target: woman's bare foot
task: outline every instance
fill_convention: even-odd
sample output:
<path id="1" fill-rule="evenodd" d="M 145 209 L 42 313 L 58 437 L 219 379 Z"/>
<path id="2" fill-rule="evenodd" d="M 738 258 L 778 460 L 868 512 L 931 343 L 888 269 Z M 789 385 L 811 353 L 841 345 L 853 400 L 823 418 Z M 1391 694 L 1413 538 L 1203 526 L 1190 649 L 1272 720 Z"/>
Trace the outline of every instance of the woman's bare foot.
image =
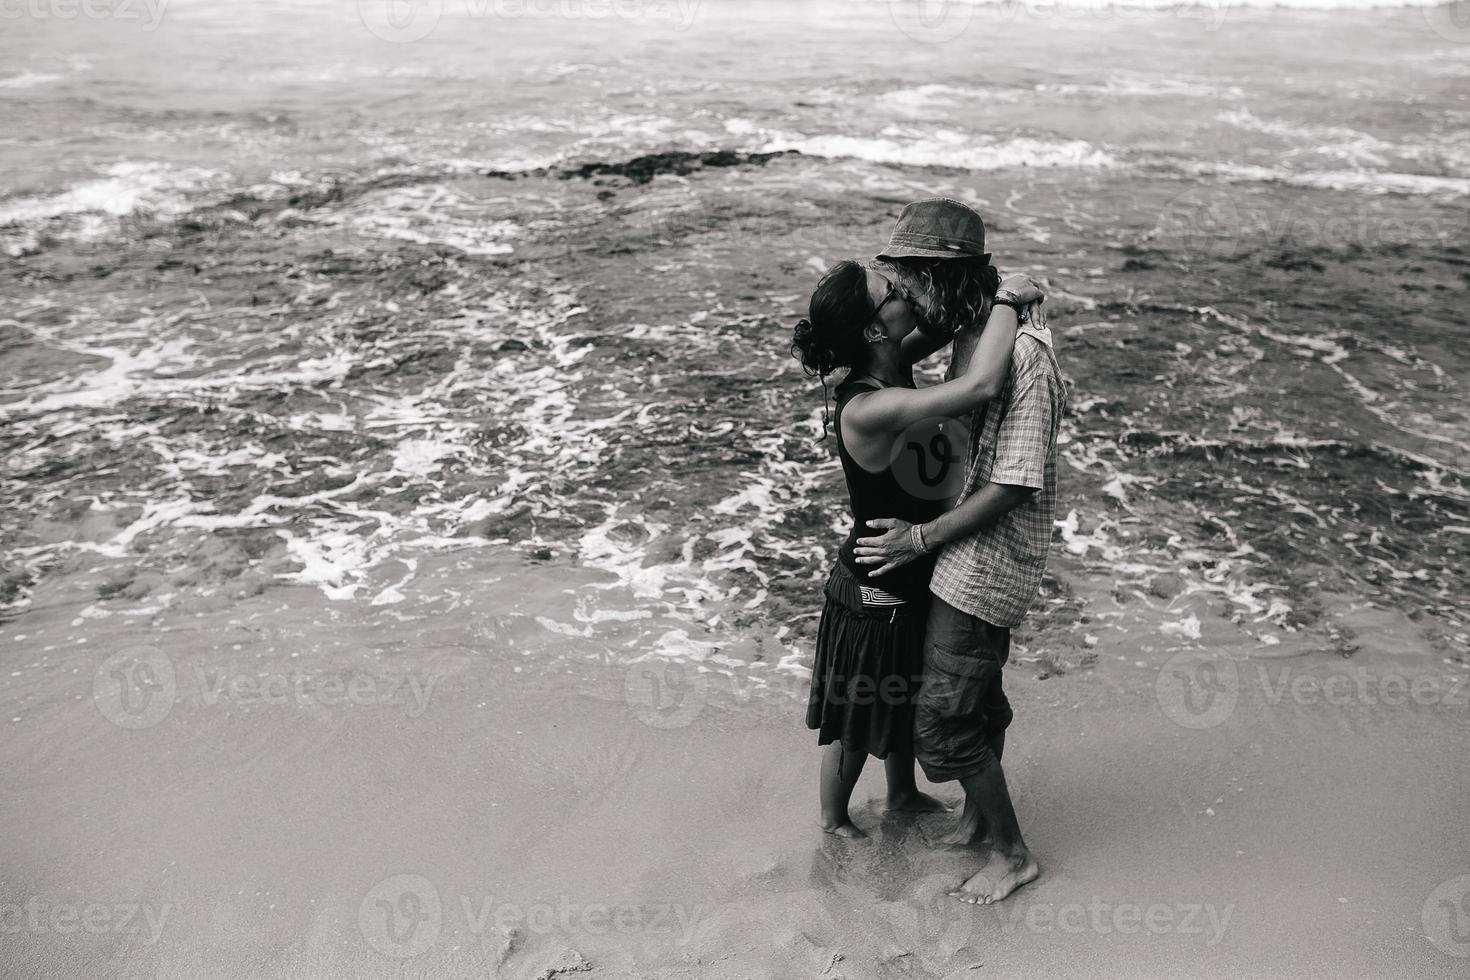
<path id="1" fill-rule="evenodd" d="M 973 847 L 986 843 L 987 835 L 982 824 L 962 820 L 955 830 L 938 840 L 939 846 L 966 847 Z"/>
<path id="2" fill-rule="evenodd" d="M 891 811 L 914 812 L 918 813 L 939 812 L 949 812 L 950 807 L 938 799 L 914 789 L 888 795 L 885 809 Z"/>
<path id="3" fill-rule="evenodd" d="M 977 807 L 967 803 L 954 830 L 940 839 L 938 843 L 942 846 L 968 847 L 983 843 L 988 837 L 983 817 Z"/>
<path id="4" fill-rule="evenodd" d="M 865 838 L 867 834 L 851 822 L 850 818 L 845 815 L 841 819 L 835 819 L 823 818 L 820 825 L 824 832 L 836 836 L 851 839 Z"/>
<path id="5" fill-rule="evenodd" d="M 950 895 L 970 904 L 990 904 L 1001 901 L 1021 886 L 1036 879 L 1040 873 L 1039 866 L 1029 852 L 1023 849 L 1009 857 L 994 851 L 983 867 Z"/>

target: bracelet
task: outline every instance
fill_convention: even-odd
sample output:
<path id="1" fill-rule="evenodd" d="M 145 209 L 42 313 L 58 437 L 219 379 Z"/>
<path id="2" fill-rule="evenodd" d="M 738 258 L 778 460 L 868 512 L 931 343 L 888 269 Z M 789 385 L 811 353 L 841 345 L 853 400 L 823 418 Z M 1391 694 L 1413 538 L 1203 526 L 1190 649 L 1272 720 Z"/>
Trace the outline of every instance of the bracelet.
<path id="1" fill-rule="evenodd" d="M 1005 306 L 1011 308 L 1014 312 L 1017 318 L 1018 327 L 1027 323 L 1030 321 L 1030 315 L 1023 304 L 1018 300 L 1012 297 L 1002 298 L 997 297 L 993 302 L 993 306 Z"/>
<path id="2" fill-rule="evenodd" d="M 911 545 L 917 554 L 921 556 L 927 554 L 929 550 L 923 537 L 922 525 L 918 524 L 913 524 L 910 529 Z"/>

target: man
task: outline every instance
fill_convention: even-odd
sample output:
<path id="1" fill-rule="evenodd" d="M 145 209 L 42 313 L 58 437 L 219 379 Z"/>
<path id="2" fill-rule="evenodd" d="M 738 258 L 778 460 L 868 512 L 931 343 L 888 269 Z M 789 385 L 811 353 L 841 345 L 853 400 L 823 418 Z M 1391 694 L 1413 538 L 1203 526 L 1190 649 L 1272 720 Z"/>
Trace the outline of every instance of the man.
<path id="1" fill-rule="evenodd" d="M 858 562 L 895 567 L 936 548 L 942 549 L 931 581 L 932 603 L 924 649 L 924 679 L 917 697 L 915 732 L 917 758 L 931 782 L 960 781 L 967 796 L 959 827 L 946 843 L 990 845 L 986 863 L 952 894 L 971 903 L 997 902 L 1041 873 L 1021 834 L 1000 762 L 1012 711 L 1002 687 L 1002 669 L 1008 658 L 1010 629 L 1020 623 L 1038 590 L 1051 537 L 1056 495 L 1056 439 L 1065 401 L 1064 387 L 1039 304 L 1025 308 L 1004 392 L 968 420 L 970 437 L 959 504 L 914 533 L 906 523 L 886 520 L 872 523 L 888 533 L 858 540 Z M 973 268 L 988 267 L 983 220 L 973 210 L 957 202 L 937 198 L 906 206 L 880 259 L 909 271 L 929 302 L 949 302 L 943 283 L 974 278 Z M 955 337 L 950 374 L 965 370 L 992 303 L 1012 300 L 1003 290 L 987 297 L 976 318 Z M 999 281 L 992 270 L 987 282 Z"/>

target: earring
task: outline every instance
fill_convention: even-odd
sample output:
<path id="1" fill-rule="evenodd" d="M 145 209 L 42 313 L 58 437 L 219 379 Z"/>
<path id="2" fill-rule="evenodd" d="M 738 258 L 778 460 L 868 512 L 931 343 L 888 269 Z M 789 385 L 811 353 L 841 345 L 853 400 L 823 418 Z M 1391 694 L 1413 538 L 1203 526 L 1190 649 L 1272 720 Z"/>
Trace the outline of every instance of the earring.
<path id="1" fill-rule="evenodd" d="M 880 343 L 885 341 L 888 339 L 888 335 L 885 332 L 877 337 L 870 340 L 869 343 Z"/>

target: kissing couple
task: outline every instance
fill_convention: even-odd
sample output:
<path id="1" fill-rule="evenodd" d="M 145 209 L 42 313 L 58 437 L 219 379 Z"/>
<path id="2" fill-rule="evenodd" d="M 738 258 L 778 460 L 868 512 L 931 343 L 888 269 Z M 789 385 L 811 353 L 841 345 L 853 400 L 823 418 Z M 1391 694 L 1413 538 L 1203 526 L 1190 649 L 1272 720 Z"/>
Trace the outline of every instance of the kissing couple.
<path id="1" fill-rule="evenodd" d="M 835 439 L 848 490 L 852 524 L 825 585 L 806 721 L 825 748 L 820 775 L 821 826 L 846 839 L 866 836 L 848 815 L 849 800 L 869 754 L 885 761 L 889 810 L 942 811 L 948 808 L 916 787 L 915 758 L 931 782 L 959 781 L 966 799 L 957 828 L 944 843 L 983 849 L 983 865 L 951 894 L 972 904 L 997 902 L 1041 873 L 1021 834 L 1001 763 L 1012 710 L 1001 683 L 1012 628 L 1021 622 L 1038 591 L 1051 538 L 1056 496 L 1056 444 L 1066 395 L 1042 308 L 1045 287 L 1027 274 L 1001 278 L 985 248 L 985 222 L 972 208 L 951 199 L 928 199 L 904 207 L 885 250 L 872 261 L 844 260 L 823 275 L 794 334 L 792 350 L 807 372 L 836 387 Z M 949 345 L 949 370 L 940 384 L 916 387 L 913 366 Z"/>

